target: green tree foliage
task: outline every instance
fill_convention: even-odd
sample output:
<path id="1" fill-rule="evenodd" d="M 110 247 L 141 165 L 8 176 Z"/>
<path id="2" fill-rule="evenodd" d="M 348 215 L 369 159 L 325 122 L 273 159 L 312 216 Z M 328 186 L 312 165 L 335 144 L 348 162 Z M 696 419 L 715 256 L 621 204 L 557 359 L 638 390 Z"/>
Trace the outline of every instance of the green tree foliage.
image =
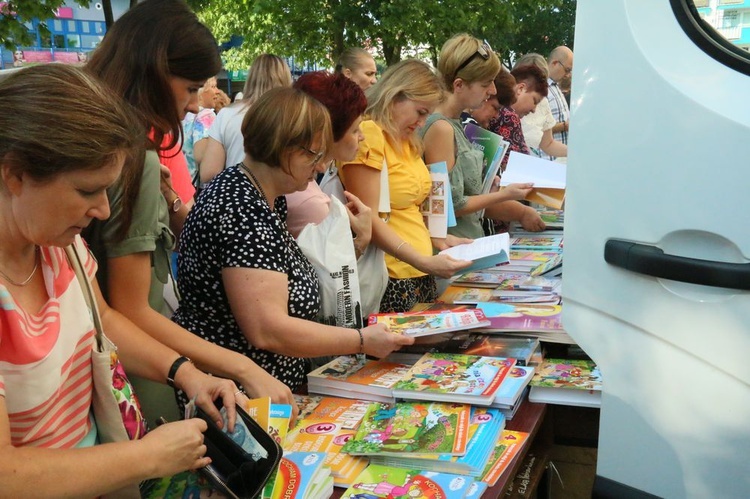
<path id="1" fill-rule="evenodd" d="M 572 45 L 576 0 L 285 0 L 189 0 L 201 19 L 207 24 L 221 43 L 234 34 L 245 37 L 242 47 L 225 52 L 225 60 L 227 69 L 244 69 L 260 53 L 269 52 L 331 67 L 342 50 L 349 46 L 376 47 L 387 66 L 399 61 L 403 54 L 431 59 L 434 65 L 441 45 L 455 33 L 466 32 L 488 40 L 509 67 L 514 55 L 534 51 L 545 54 L 559 44 Z"/>

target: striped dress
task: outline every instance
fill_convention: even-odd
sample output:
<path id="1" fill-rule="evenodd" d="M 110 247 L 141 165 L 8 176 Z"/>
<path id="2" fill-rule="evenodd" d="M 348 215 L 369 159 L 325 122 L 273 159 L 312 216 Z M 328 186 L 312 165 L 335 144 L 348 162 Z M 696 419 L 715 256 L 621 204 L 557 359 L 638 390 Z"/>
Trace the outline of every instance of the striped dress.
<path id="1" fill-rule="evenodd" d="M 62 248 L 42 247 L 41 252 L 41 267 L 49 299 L 39 312 L 23 310 L 4 286 L 0 286 L 0 396 L 4 396 L 9 419 L 12 445 L 51 448 L 70 448 L 79 446 L 94 428 L 89 416 L 92 396 L 91 356 L 95 334 L 93 323 L 80 286 Z M 96 271 L 96 263 L 78 236 L 75 243 L 81 255 L 85 255 L 84 269 L 91 279 Z"/>

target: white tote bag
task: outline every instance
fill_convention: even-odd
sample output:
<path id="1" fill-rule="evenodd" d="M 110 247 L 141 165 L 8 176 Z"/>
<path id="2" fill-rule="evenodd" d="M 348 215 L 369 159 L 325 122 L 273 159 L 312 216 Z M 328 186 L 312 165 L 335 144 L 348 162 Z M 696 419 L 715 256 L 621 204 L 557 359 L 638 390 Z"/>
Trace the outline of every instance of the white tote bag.
<path id="1" fill-rule="evenodd" d="M 371 314 L 379 312 L 381 300 L 388 283 L 388 274 L 383 251 L 371 242 L 357 262 L 361 301 L 362 314 L 365 319 Z M 335 166 L 331 166 L 326 172 L 320 184 L 321 190 L 331 197 L 346 203 L 343 186 Z M 384 159 L 380 177 L 379 215 L 387 222 L 390 214 L 390 202 L 387 163 Z"/>
<path id="2" fill-rule="evenodd" d="M 307 224 L 297 238 L 297 242 L 302 251 L 315 268 L 320 283 L 321 305 L 319 319 L 322 323 L 352 328 L 363 327 L 363 312 L 361 303 L 357 261 L 346 207 L 336 198 L 332 196 L 329 214 L 320 224 Z"/>

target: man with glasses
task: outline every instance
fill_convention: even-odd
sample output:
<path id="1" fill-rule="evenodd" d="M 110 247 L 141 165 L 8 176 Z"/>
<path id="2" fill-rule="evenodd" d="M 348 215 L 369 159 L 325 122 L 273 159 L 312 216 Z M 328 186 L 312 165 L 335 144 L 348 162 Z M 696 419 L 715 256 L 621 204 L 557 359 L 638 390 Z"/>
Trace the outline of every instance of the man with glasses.
<path id="1" fill-rule="evenodd" d="M 573 67 L 573 53 L 567 46 L 559 46 L 550 53 L 548 60 L 548 67 L 549 71 L 548 78 L 549 87 L 548 98 L 551 111 L 553 116 L 557 122 L 552 129 L 554 139 L 567 145 L 570 111 L 564 95 L 559 86 L 559 82 L 571 75 Z M 550 156 L 543 152 L 541 156 L 547 159 L 554 160 L 555 158 Z"/>

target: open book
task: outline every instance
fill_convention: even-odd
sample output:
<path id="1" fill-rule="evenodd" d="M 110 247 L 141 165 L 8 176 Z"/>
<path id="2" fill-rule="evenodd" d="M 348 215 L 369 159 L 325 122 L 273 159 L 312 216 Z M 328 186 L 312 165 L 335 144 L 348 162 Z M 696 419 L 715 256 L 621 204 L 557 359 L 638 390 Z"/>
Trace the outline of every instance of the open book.
<path id="1" fill-rule="evenodd" d="M 566 165 L 516 152 L 511 150 L 506 167 L 501 179 L 501 185 L 506 186 L 513 183 L 521 183 L 530 182 L 534 183 L 534 188 L 525 199 L 555 209 L 561 209 L 564 203 L 566 183 Z"/>
<path id="2" fill-rule="evenodd" d="M 458 245 L 441 251 L 440 254 L 447 254 L 459 260 L 472 260 L 474 263 L 467 268 L 462 270 L 461 273 L 465 273 L 470 271 L 488 268 L 508 263 L 510 248 L 509 237 L 507 233 L 503 233 L 476 239 L 470 243 Z"/>

